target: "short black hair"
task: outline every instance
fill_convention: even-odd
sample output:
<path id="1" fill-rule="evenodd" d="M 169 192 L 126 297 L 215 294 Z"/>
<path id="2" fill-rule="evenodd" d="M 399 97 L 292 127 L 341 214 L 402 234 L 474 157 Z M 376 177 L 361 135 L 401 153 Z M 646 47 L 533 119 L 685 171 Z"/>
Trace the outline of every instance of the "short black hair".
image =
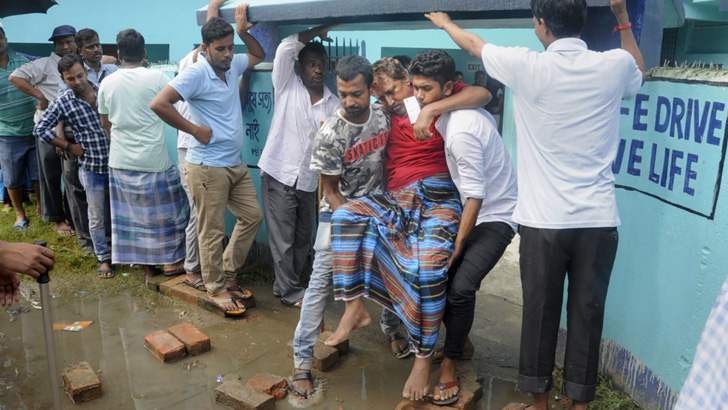
<path id="1" fill-rule="evenodd" d="M 401 65 L 406 69 L 408 69 L 410 64 L 412 60 L 412 58 L 406 55 L 398 55 L 391 57 L 394 59 L 400 62 Z"/>
<path id="2" fill-rule="evenodd" d="M 531 0 L 531 8 L 533 16 L 537 19 L 543 19 L 546 24 L 556 38 L 580 36 L 586 23 L 587 11 L 587 5 L 586 0 Z"/>
<path id="3" fill-rule="evenodd" d="M 302 63 L 307 53 L 311 53 L 322 56 L 326 59 L 327 58 L 327 54 L 326 50 L 324 46 L 321 42 L 314 41 L 310 41 L 301 49 L 298 55 L 298 62 Z"/>
<path id="4" fill-rule="evenodd" d="M 413 76 L 417 75 L 432 79 L 436 81 L 442 86 L 454 79 L 455 67 L 455 63 L 451 56 L 441 50 L 427 50 L 416 55 L 410 64 L 410 74 Z"/>
<path id="5" fill-rule="evenodd" d="M 62 75 L 63 73 L 70 70 L 75 64 L 79 64 L 84 67 L 83 61 L 80 55 L 74 53 L 63 56 L 60 60 L 57 65 L 59 73 Z"/>
<path id="6" fill-rule="evenodd" d="M 459 71 L 455 71 L 454 74 L 454 76 L 458 76 L 459 75 L 464 76 L 463 72 Z"/>
<path id="7" fill-rule="evenodd" d="M 218 17 L 214 17 L 209 20 L 202 26 L 201 31 L 203 43 L 209 45 L 216 40 L 224 38 L 234 33 L 233 27 L 228 22 L 223 19 Z"/>
<path id="8" fill-rule="evenodd" d="M 120 57 L 124 60 L 131 63 L 141 62 L 143 60 L 145 53 L 145 42 L 144 38 L 140 33 L 133 29 L 126 29 L 119 33 L 116 38 L 117 46 Z"/>
<path id="9" fill-rule="evenodd" d="M 346 56 L 339 60 L 336 66 L 336 76 L 344 81 L 351 81 L 361 74 L 367 87 L 371 87 L 373 80 L 373 72 L 372 67 L 368 60 L 364 57 L 356 55 L 349 56 Z"/>
<path id="10" fill-rule="evenodd" d="M 94 30 L 89 28 L 85 28 L 77 32 L 75 36 L 75 41 L 78 48 L 82 48 L 86 42 L 91 42 L 94 38 L 99 39 L 98 33 Z"/>
<path id="11" fill-rule="evenodd" d="M 477 70 L 475 73 L 476 77 L 479 74 L 481 74 L 485 76 L 486 75 L 485 71 L 481 70 Z"/>

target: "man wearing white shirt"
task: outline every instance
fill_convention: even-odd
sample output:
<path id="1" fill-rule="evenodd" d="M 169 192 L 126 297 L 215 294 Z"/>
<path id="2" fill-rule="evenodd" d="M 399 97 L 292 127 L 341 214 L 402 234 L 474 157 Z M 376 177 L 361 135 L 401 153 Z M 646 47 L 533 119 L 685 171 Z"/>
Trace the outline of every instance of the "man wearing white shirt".
<path id="1" fill-rule="evenodd" d="M 536 35 L 547 50 L 541 53 L 522 48 L 497 47 L 458 27 L 443 12 L 425 15 L 448 33 L 459 46 L 475 57 L 481 57 L 488 73 L 513 91 L 519 162 L 518 184 L 519 195 L 513 218 L 521 227 L 520 263 L 524 299 L 518 384 L 520 389 L 533 394 L 533 405 L 512 405 L 516 409 L 546 410 L 551 387 L 557 336 L 560 323 L 565 274 L 569 276 L 567 335 L 562 394 L 574 400 L 572 409 L 584 410 L 595 397 L 600 345 L 606 296 L 618 242 L 617 227 L 620 223 L 616 203 L 611 165 L 616 155 L 621 100 L 633 98 L 641 86 L 644 76 L 644 62 L 631 30 L 624 0 L 612 0 L 611 8 L 617 19 L 622 48 L 603 52 L 590 51 L 580 36 L 586 21 L 587 6 L 585 0 L 533 0 L 531 4 Z"/>
<path id="2" fill-rule="evenodd" d="M 434 122 L 444 141 L 446 160 L 451 177 L 459 192 L 463 207 L 463 212 L 449 265 L 447 293 L 443 322 L 447 329 L 443 353 L 436 352 L 435 356 L 444 357 L 437 386 L 434 392 L 433 402 L 439 405 L 448 405 L 458 400 L 460 395 L 459 383 L 456 374 L 456 360 L 473 355 L 471 343 L 468 354 L 464 354 L 475 311 L 476 291 L 485 277 L 498 261 L 515 234 L 516 224 L 511 220 L 517 197 L 516 176 L 508 153 L 495 127 L 493 118 L 482 109 L 469 109 L 449 112 L 442 115 Z M 451 92 L 455 69 L 455 62 L 448 54 L 440 50 L 431 50 L 420 53 L 412 61 L 409 68 L 417 101 L 423 106 L 442 100 Z"/>
<path id="3" fill-rule="evenodd" d="M 282 304 L 300 308 L 305 291 L 299 284 L 301 275 L 310 262 L 311 243 L 316 206 L 316 190 L 318 186 L 318 173 L 310 170 L 311 153 L 314 136 L 323 122 L 336 112 L 340 106 L 338 98 L 324 85 L 328 64 L 327 55 L 322 43 L 309 42 L 317 36 L 326 41 L 330 41 L 326 33 L 335 26 L 321 26 L 285 38 L 278 47 L 273 65 L 272 80 L 274 89 L 275 109 L 266 143 L 258 164 L 261 170 L 261 189 L 264 213 L 275 272 L 274 295 L 280 297 Z M 298 76 L 293 68 L 298 68 Z"/>

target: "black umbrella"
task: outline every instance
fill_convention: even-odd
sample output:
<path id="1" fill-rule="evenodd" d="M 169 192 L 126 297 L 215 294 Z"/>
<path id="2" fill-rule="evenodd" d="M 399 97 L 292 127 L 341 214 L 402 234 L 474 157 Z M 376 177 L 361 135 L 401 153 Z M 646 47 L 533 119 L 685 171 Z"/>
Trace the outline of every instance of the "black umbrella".
<path id="1" fill-rule="evenodd" d="M 2 0 L 0 3 L 0 19 L 8 16 L 25 14 L 36 13 L 45 13 L 52 6 L 57 4 L 55 0 Z"/>

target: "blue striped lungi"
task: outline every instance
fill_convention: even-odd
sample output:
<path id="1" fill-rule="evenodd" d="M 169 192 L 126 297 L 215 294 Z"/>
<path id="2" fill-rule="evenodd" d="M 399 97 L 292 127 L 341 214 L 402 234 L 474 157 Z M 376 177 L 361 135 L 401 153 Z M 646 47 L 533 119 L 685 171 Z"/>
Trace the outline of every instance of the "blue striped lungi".
<path id="1" fill-rule="evenodd" d="M 334 213 L 332 219 L 333 272 L 335 299 L 348 301 L 365 296 L 397 314 L 405 324 L 410 336 L 410 349 L 420 357 L 432 355 L 444 311 L 447 279 L 447 265 L 453 250 L 462 209 L 457 189 L 447 173 L 419 180 L 398 191 L 374 194 L 349 202 Z"/>
<path id="2" fill-rule="evenodd" d="M 151 265 L 177 263 L 185 258 L 185 230 L 189 217 L 189 203 L 181 183 L 176 167 L 172 166 L 168 170 L 160 172 L 142 172 L 109 168 L 112 233 L 112 263 Z"/>

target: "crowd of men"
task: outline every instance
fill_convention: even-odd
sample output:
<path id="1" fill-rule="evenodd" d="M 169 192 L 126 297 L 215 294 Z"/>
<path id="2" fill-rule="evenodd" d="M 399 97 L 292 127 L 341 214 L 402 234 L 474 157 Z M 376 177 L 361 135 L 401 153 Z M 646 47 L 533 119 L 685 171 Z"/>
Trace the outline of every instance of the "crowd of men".
<path id="1" fill-rule="evenodd" d="M 547 409 L 566 273 L 569 277 L 567 335 L 563 393 L 574 400 L 573 409 L 584 409 L 595 397 L 599 348 L 607 289 L 617 246 L 619 221 L 610 166 L 616 153 L 620 100 L 635 96 L 644 79 L 644 64 L 631 31 L 624 0 L 611 0 L 623 48 L 601 53 L 590 51 L 579 37 L 586 21 L 586 1 L 532 0 L 535 32 L 547 51 L 498 47 L 456 26 L 444 12 L 425 15 L 471 55 L 482 60 L 489 77 L 512 90 L 518 145 L 519 169 L 517 178 L 494 118 L 480 107 L 490 105 L 498 115 L 503 110 L 503 94 L 457 82 L 454 60 L 442 50 L 422 51 L 406 67 L 391 58 L 371 63 L 361 56 L 344 57 L 336 64 L 336 95 L 324 85 L 328 62 L 325 48 L 313 38 L 327 39 L 332 26 L 317 27 L 285 38 L 276 51 L 272 75 L 276 108 L 260 162 L 262 209 L 248 167 L 241 159 L 244 136 L 241 104 L 247 92 L 246 71 L 265 59 L 265 51 L 248 31 L 247 4 L 236 8 L 234 28 L 216 15 L 223 1 L 211 1 L 200 45 L 181 61 L 179 73 L 172 81 L 160 72 L 144 68 L 144 37 L 132 28 L 117 35 L 119 68 L 103 63 L 97 33 L 60 25 L 51 36 L 57 52 L 32 62 L 10 50 L 0 25 L 0 91 L 3 113 L 0 128 L 0 160 L 20 231 L 29 228 L 21 203 L 26 168 L 39 196 L 39 212 L 62 235 L 76 235 L 80 246 L 97 256 L 99 277 L 113 278 L 112 263 L 140 264 L 149 279 L 162 264 L 166 275 L 187 274 L 186 284 L 207 292 L 206 298 L 230 316 L 243 314 L 250 292 L 235 281 L 264 217 L 276 275 L 272 292 L 286 305 L 302 309 L 294 337 L 293 393 L 305 400 L 317 389 L 311 374 L 313 351 L 329 294 L 346 303 L 345 315 L 326 344 L 335 345 L 348 339 L 350 332 L 371 323 L 362 295 L 384 307 L 380 323 L 396 358 L 417 355 L 402 396 L 416 401 L 427 398 L 431 364 L 442 361 L 432 402 L 447 406 L 460 398 L 456 361 L 473 356 L 474 348 L 468 337 L 475 312 L 476 291 L 518 231 L 524 299 L 518 387 L 533 394 L 533 405 L 517 404 L 513 409 Z M 177 168 L 166 153 L 163 121 L 179 131 Z M 237 218 L 228 246 L 223 248 L 226 208 Z M 319 174 L 323 191 L 315 237 L 313 232 Z M 234 33 L 246 44 L 247 54 L 234 54 Z M 444 347 L 436 347 L 441 321 L 447 329 Z M 311 280 L 306 290 L 299 283 L 312 262 Z M 34 257 L 47 267 L 49 254 Z"/>

